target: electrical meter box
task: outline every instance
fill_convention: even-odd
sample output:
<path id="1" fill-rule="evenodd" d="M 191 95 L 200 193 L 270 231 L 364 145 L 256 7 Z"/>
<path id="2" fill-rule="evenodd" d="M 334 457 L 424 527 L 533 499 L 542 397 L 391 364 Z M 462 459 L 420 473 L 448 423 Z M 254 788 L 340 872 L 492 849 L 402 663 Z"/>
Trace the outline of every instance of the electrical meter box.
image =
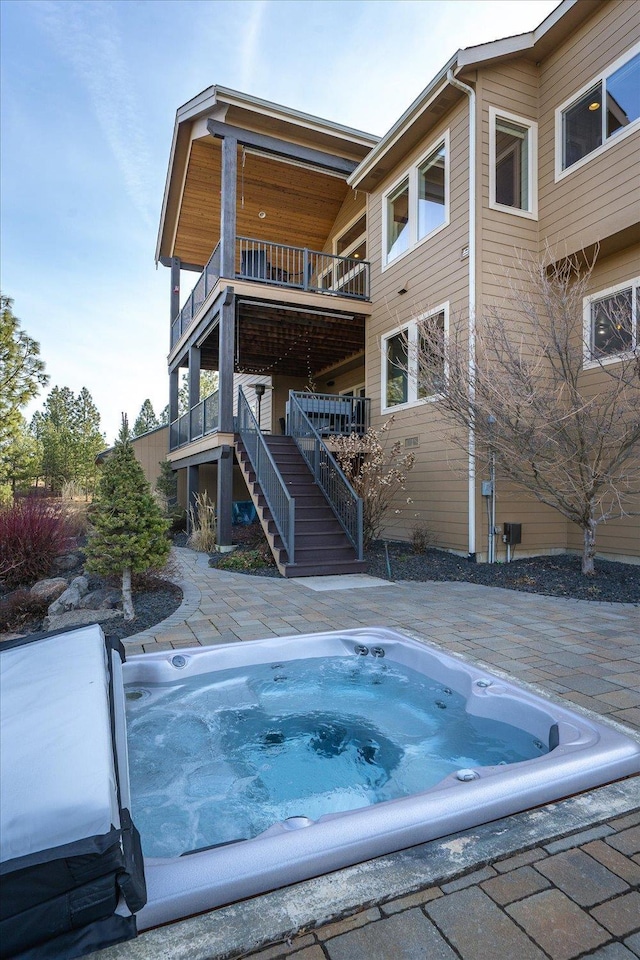
<path id="1" fill-rule="evenodd" d="M 521 523 L 511 523 L 503 522 L 503 534 L 502 539 L 505 544 L 513 546 L 521 543 Z"/>

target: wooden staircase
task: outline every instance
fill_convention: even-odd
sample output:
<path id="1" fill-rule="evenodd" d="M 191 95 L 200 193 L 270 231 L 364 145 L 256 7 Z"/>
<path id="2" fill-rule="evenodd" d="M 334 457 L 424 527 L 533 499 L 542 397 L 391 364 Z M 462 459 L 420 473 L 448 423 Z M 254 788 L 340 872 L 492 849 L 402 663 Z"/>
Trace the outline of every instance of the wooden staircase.
<path id="1" fill-rule="evenodd" d="M 295 563 L 290 563 L 245 449 L 237 434 L 235 444 L 237 458 L 259 518 L 279 570 L 284 577 L 293 577 L 361 573 L 366 571 L 366 562 L 357 560 L 356 552 L 313 477 L 293 438 L 286 436 L 264 436 L 271 454 L 296 504 L 295 537 Z"/>

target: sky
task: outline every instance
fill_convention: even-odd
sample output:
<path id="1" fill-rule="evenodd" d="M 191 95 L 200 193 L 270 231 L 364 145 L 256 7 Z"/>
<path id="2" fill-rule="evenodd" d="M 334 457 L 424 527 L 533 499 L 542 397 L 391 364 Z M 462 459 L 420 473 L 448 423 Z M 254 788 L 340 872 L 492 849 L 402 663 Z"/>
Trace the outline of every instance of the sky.
<path id="1" fill-rule="evenodd" d="M 0 0 L 0 283 L 25 331 L 39 342 L 52 387 L 88 388 L 98 408 L 108 443 L 115 438 L 123 411 L 132 423 L 147 397 L 158 413 L 168 401 L 169 271 L 153 261 L 176 108 L 215 83 L 378 135 L 384 134 L 457 49 L 532 30 L 557 6 L 556 0 L 89 0 Z M 27 410 L 27 417 L 42 406 L 47 390 Z"/>

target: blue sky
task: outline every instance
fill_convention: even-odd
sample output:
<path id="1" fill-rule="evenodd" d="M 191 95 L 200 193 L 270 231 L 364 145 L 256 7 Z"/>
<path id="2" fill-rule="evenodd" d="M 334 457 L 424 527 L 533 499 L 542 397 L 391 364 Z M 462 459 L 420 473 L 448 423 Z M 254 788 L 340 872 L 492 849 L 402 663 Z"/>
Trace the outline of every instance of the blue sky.
<path id="1" fill-rule="evenodd" d="M 155 242 L 176 108 L 214 82 L 373 133 L 383 134 L 458 48 L 533 29 L 556 5 L 555 0 L 224 0 L 1 0 L 1 56 L 2 292 L 14 298 L 14 310 L 28 334 L 39 341 L 52 386 L 88 387 L 100 411 L 107 439 L 112 442 L 123 410 L 133 419 L 147 396 L 159 412 L 167 401 L 169 271 L 154 264 Z M 28 412 L 41 406 L 44 393 Z"/>

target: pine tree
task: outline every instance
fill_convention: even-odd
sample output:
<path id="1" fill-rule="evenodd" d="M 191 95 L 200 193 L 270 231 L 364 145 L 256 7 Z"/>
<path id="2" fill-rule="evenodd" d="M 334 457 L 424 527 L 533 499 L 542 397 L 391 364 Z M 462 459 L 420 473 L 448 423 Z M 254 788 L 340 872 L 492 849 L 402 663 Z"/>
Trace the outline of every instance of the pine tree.
<path id="1" fill-rule="evenodd" d="M 132 434 L 133 439 L 149 431 L 157 428 L 160 424 L 156 415 L 151 401 L 147 398 L 143 403 L 137 418 L 134 423 Z"/>
<path id="2" fill-rule="evenodd" d="M 23 331 L 12 310 L 13 302 L 11 298 L 0 294 L 0 453 L 5 446 L 17 439 L 20 433 L 22 420 L 20 412 L 48 381 L 44 363 L 40 358 L 40 345 Z"/>
<path id="3" fill-rule="evenodd" d="M 95 530 L 88 542 L 86 570 L 102 575 L 121 574 L 124 620 L 131 621 L 135 616 L 131 587 L 132 573 L 161 568 L 169 557 L 170 545 L 167 535 L 167 523 L 153 497 L 142 469 L 134 454 L 126 416 L 123 416 L 122 426 L 112 454 L 106 461 L 100 479 L 91 517 Z"/>

